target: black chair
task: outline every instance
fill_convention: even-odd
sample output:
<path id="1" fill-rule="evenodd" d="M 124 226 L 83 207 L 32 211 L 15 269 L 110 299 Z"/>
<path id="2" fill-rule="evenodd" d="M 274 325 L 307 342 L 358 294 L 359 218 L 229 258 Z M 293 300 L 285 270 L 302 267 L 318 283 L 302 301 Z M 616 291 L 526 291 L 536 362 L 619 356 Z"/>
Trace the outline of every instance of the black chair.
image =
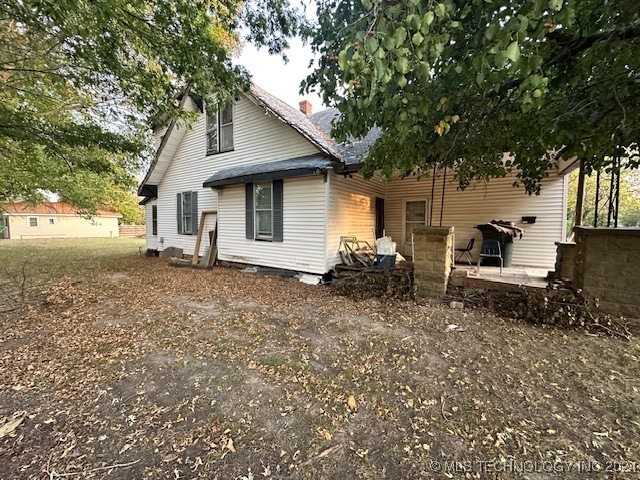
<path id="1" fill-rule="evenodd" d="M 464 248 L 455 248 L 455 252 L 459 253 L 458 254 L 457 258 L 455 260 L 456 264 L 465 254 L 469 265 L 470 265 L 474 264 L 472 256 L 470 254 L 473 248 L 475 240 L 475 238 L 471 238 L 466 247 Z"/>
<path id="2" fill-rule="evenodd" d="M 500 275 L 502 275 L 503 267 L 503 259 L 499 240 L 491 239 L 487 239 L 483 241 L 480 253 L 478 263 L 478 272 L 479 272 L 481 263 L 483 258 L 498 258 L 500 263 Z"/>

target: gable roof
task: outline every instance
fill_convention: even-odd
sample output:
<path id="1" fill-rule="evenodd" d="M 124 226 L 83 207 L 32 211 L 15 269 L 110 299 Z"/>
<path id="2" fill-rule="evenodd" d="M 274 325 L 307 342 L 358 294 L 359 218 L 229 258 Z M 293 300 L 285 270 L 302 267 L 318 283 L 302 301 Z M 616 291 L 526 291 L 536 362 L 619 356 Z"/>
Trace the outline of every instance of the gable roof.
<path id="1" fill-rule="evenodd" d="M 312 121 L 305 114 L 277 98 L 256 85 L 252 84 L 248 92 L 242 92 L 248 99 L 268 112 L 298 132 L 324 154 L 334 160 L 340 160 L 342 155 L 337 145 L 326 132 Z M 138 194 L 145 197 L 154 198 L 157 194 L 153 187 L 157 185 L 169 166 L 176 148 L 184 135 L 186 128 L 176 128 L 170 123 L 156 152 L 155 158 L 139 187 Z M 202 104 L 192 100 L 191 105 L 196 105 L 199 110 L 203 111 Z M 165 151 L 168 143 L 173 144 L 175 148 L 170 151 Z M 181 136 L 171 142 L 169 136 Z M 186 98 L 181 98 L 181 105 L 186 105 Z"/>
<path id="2" fill-rule="evenodd" d="M 344 142 L 337 145 L 340 152 L 340 157 L 346 166 L 357 166 L 362 163 L 369 149 L 381 134 L 381 128 L 375 127 L 369 130 L 365 137 L 358 139 L 351 138 Z M 340 114 L 337 108 L 331 108 L 316 113 L 311 116 L 311 121 L 315 123 L 317 127 L 324 131 L 326 135 L 330 137 L 331 133 L 332 122 L 339 117 Z"/>
<path id="3" fill-rule="evenodd" d="M 24 202 L 8 202 L 1 205 L 1 209 L 5 215 L 17 215 L 21 216 L 28 215 L 80 215 L 78 208 L 70 204 L 63 202 L 45 202 L 35 205 Z M 113 217 L 120 218 L 123 216 L 115 211 L 101 210 L 97 210 L 96 215 L 104 217 Z"/>
<path id="4" fill-rule="evenodd" d="M 337 159 L 341 159 L 341 153 L 333 139 L 321 128 L 302 112 L 277 98 L 256 85 L 252 85 L 250 89 L 246 94 L 253 98 L 257 103 L 285 123 L 289 125 L 301 134 L 321 151 Z"/>

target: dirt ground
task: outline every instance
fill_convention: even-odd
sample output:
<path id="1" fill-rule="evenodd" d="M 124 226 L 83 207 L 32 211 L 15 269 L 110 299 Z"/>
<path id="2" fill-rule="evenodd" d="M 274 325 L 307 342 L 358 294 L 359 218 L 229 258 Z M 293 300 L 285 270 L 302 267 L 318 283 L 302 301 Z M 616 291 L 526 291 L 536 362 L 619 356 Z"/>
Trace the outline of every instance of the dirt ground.
<path id="1" fill-rule="evenodd" d="M 0 304 L 0 479 L 273 479 L 584 478 L 640 478 L 640 342 L 589 335 L 582 331 L 535 326 L 496 316 L 485 310 L 455 310 L 437 302 L 357 301 L 333 295 L 329 288 L 220 268 L 208 271 L 169 267 L 164 260 L 130 254 L 114 259 L 98 258 L 80 271 L 65 270 L 44 285 L 20 292 L 15 276 L 0 277 L 0 288 L 5 290 L 4 308 Z"/>

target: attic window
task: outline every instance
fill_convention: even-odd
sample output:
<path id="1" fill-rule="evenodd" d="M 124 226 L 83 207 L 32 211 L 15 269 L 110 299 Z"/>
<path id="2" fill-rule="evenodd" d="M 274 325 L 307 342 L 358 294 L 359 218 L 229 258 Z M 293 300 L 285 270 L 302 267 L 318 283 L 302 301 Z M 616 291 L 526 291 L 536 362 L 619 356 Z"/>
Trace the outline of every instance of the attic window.
<path id="1" fill-rule="evenodd" d="M 234 149 L 233 134 L 233 106 L 229 105 L 214 112 L 207 114 L 206 123 L 206 153 L 209 155 L 230 151 Z"/>

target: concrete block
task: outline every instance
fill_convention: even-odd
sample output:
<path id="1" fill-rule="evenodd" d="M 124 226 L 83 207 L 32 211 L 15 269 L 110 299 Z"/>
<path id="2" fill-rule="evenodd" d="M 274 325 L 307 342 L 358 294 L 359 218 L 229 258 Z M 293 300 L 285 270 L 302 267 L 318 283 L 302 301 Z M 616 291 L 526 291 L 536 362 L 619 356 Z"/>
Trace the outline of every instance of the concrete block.
<path id="1" fill-rule="evenodd" d="M 174 247 L 166 247 L 161 253 L 162 258 L 172 258 L 172 257 L 181 259 L 184 255 L 184 253 L 182 248 Z"/>

